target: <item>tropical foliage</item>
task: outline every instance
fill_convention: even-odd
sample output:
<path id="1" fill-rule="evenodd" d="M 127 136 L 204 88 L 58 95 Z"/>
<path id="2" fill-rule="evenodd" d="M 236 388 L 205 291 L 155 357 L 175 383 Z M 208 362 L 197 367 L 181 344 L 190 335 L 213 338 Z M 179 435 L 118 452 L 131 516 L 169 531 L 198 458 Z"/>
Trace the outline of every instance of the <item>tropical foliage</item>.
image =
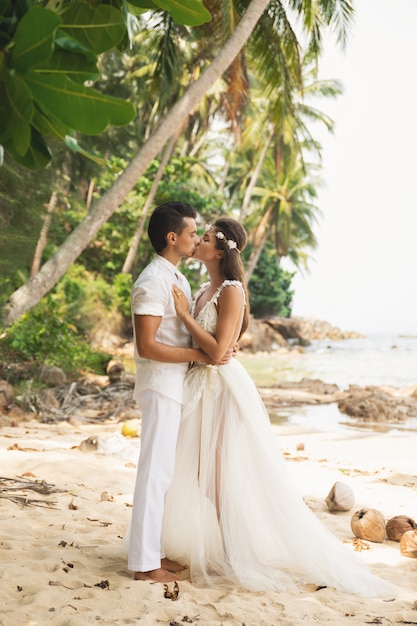
<path id="1" fill-rule="evenodd" d="M 123 49 L 128 45 L 129 26 L 132 22 L 132 14 L 126 9 L 130 4 L 130 11 L 143 11 L 144 7 L 171 11 L 175 19 L 184 24 L 196 25 L 210 19 L 210 14 L 198 0 L 143 2 L 139 0 L 132 0 L 129 4 L 121 0 L 89 2 L 25 0 L 1 0 L 0 5 L 0 144 L 17 162 L 35 170 L 43 167 L 51 160 L 47 137 L 52 135 L 59 138 L 75 151 L 85 152 L 78 144 L 73 132 L 91 135 L 100 134 L 109 125 L 123 126 L 135 117 L 135 111 L 130 102 L 104 94 L 84 83 L 100 79 L 98 56 L 114 48 Z"/>
<path id="2" fill-rule="evenodd" d="M 263 249 L 260 255 L 258 263 L 253 273 L 248 285 L 250 297 L 251 312 L 255 318 L 284 317 L 290 317 L 292 310 L 292 300 L 294 293 L 291 288 L 291 284 L 294 274 L 283 269 L 280 265 L 276 256 L 274 247 L 272 243 L 268 243 Z M 247 258 L 251 250 L 250 245 L 245 253 L 243 259 Z"/>
<path id="3" fill-rule="evenodd" d="M 145 234 L 149 210 L 169 198 L 181 198 L 197 207 L 201 225 L 224 213 L 240 219 L 249 233 L 247 276 L 253 295 L 252 309 L 260 315 L 288 315 L 291 311 L 291 273 L 282 272 L 280 258 L 288 255 L 296 266 L 307 267 L 309 255 L 316 245 L 315 225 L 320 213 L 316 198 L 320 180 L 320 146 L 313 136 L 317 122 L 332 130 L 332 122 L 316 105 L 318 98 L 334 97 L 342 91 L 338 82 L 317 82 L 322 28 L 334 27 L 343 41 L 353 9 L 347 0 L 318 0 L 312 13 L 310 3 L 294 3 L 288 15 L 280 1 L 254 0 L 247 6 L 243 0 L 226 3 L 205 2 L 213 18 L 197 28 L 190 28 L 173 13 L 157 9 L 142 15 L 136 3 L 135 30 L 122 1 L 81 3 L 89 7 L 113 7 L 123 19 L 124 36 L 104 53 L 67 27 L 77 1 L 35 2 L 30 0 L 14 3 L 0 0 L 0 29 L 9 31 L 0 40 L 0 86 L 5 115 L 17 115 L 7 87 L 10 75 L 16 76 L 29 89 L 34 113 L 26 118 L 31 130 L 20 135 L 18 116 L 10 119 L 8 127 L 0 121 L 0 139 L 7 149 L 0 173 L 0 243 L 2 247 L 0 289 L 5 325 L 40 314 L 58 304 L 58 315 L 78 337 L 99 344 L 97 329 L 130 333 L 129 293 L 132 280 L 152 254 Z M 42 93 L 33 86 L 33 74 L 51 77 L 53 60 L 63 43 L 73 39 L 78 56 L 81 46 L 91 52 L 77 57 L 80 64 L 61 68 L 67 79 L 77 83 L 69 67 L 89 67 L 88 59 L 93 60 L 98 73 L 79 75 L 78 85 L 102 96 L 93 127 L 87 123 L 92 107 L 75 108 L 77 120 L 71 122 L 71 110 L 61 115 L 62 106 L 41 104 Z M 17 26 L 28 12 L 43 9 L 57 14 L 59 23 L 47 36 L 50 52 L 44 73 L 39 55 L 14 68 Z M 30 142 L 35 135 L 52 155 L 47 168 L 25 158 L 35 153 Z M 191 262 L 184 268 L 194 288 L 204 279 L 201 269 Z M 121 118 L 105 116 L 115 103 L 128 113 L 125 125 Z M 23 137 L 29 137 L 29 149 L 22 155 L 15 150 Z M 34 125 L 39 119 L 50 118 L 49 128 Z M 11 325 L 5 340 L 15 332 Z M 7 21 L 14 10 L 15 21 Z M 34 173 L 27 167 L 41 167 Z M 40 269 L 33 257 L 41 259 Z M 65 133 L 52 132 L 60 127 Z"/>

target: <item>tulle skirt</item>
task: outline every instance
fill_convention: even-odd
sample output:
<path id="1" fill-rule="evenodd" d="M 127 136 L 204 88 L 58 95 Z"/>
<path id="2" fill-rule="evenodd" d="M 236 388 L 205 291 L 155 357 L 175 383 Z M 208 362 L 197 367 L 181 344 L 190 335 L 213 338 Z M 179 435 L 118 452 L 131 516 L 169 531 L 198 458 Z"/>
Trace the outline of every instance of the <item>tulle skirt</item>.
<path id="1" fill-rule="evenodd" d="M 253 381 L 236 358 L 226 366 L 195 366 L 187 373 L 183 413 L 178 442 L 174 477 L 167 494 L 163 530 L 163 543 L 166 555 L 189 567 L 191 579 L 195 584 L 222 585 L 228 582 L 255 590 L 280 590 L 306 583 L 334 587 L 342 591 L 369 596 L 394 596 L 396 591 L 394 586 L 372 574 L 353 552 L 331 534 L 304 502 L 292 481 L 270 424 L 268 415 Z"/>

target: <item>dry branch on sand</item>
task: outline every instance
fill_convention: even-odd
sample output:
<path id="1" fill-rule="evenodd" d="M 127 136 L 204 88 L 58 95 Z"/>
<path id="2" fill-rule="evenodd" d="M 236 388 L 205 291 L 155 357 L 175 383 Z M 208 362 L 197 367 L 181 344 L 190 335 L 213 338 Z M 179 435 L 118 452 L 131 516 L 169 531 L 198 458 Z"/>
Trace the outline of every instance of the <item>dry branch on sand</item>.
<path id="1" fill-rule="evenodd" d="M 33 480 L 23 477 L 14 478 L 4 477 L 0 477 L 0 498 L 7 499 L 17 504 L 21 504 L 24 506 L 38 506 L 55 508 L 56 502 L 42 499 L 30 498 L 22 492 L 29 490 L 37 492 L 43 495 L 48 495 L 65 491 L 43 480 Z"/>
<path id="2" fill-rule="evenodd" d="M 133 397 L 133 383 L 123 382 L 114 383 L 104 386 L 83 382 L 73 382 L 69 384 L 39 391 L 27 390 L 20 398 L 20 402 L 23 407 L 36 415 L 42 422 L 54 423 L 72 418 L 82 419 L 91 423 L 102 422 L 111 419 L 116 419 L 127 410 L 135 408 Z"/>

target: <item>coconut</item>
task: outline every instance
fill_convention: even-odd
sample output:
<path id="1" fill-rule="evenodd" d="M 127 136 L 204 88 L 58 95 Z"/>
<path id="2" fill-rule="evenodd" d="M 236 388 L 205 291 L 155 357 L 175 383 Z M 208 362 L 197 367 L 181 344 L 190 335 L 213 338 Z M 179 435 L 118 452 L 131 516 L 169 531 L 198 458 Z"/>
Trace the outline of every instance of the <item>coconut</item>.
<path id="1" fill-rule="evenodd" d="M 417 529 L 417 523 L 411 518 L 407 516 L 403 515 L 399 515 L 392 518 L 387 522 L 386 527 L 386 533 L 389 540 L 400 542 L 402 536 L 407 530 Z"/>
<path id="2" fill-rule="evenodd" d="M 355 512 L 351 519 L 351 528 L 356 537 L 373 542 L 382 543 L 385 537 L 385 519 L 381 512 L 372 508 L 363 508 Z"/>
<path id="3" fill-rule="evenodd" d="M 351 488 L 346 484 L 337 480 L 334 484 L 325 500 L 329 511 L 347 511 L 352 509 L 355 503 L 355 497 L 353 492 Z"/>
<path id="4" fill-rule="evenodd" d="M 414 558 L 417 558 L 417 530 L 413 529 L 411 530 L 407 530 L 402 536 L 400 542 L 400 551 L 403 556 Z"/>

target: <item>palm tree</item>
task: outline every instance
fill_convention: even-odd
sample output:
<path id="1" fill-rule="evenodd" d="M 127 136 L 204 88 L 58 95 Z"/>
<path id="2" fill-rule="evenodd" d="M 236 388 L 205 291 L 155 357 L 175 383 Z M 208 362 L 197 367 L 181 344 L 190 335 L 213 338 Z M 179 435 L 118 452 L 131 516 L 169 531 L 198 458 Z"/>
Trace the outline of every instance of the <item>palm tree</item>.
<path id="1" fill-rule="evenodd" d="M 246 269 L 246 280 L 250 280 L 264 246 L 268 240 L 274 243 L 278 260 L 288 255 L 296 266 L 306 266 L 307 258 L 306 250 L 315 248 L 317 244 L 313 231 L 313 226 L 319 213 L 317 206 L 313 203 L 317 195 L 318 180 L 313 177 L 318 166 L 305 163 L 297 152 L 288 148 L 283 151 L 278 179 L 275 161 L 269 158 L 262 174 L 259 186 L 254 189 L 254 194 L 260 212 L 254 211 L 247 219 L 246 225 L 250 233 L 250 241 L 252 245 L 252 251 Z"/>
<path id="2" fill-rule="evenodd" d="M 52 258 L 46 262 L 35 276 L 13 293 L 5 307 L 4 320 L 6 324 L 12 323 L 33 306 L 52 288 L 95 236 L 102 225 L 106 222 L 135 184 L 137 180 L 144 172 L 151 161 L 160 151 L 204 95 L 232 64 L 254 31 L 257 35 L 257 39 L 262 40 L 263 33 L 257 26 L 267 8 L 266 17 L 273 21 L 277 28 L 276 36 L 280 43 L 279 63 L 272 59 L 280 69 L 284 81 L 286 80 L 284 59 L 287 54 L 293 63 L 298 49 L 298 43 L 282 2 L 266 0 L 251 0 L 235 29 L 218 54 L 195 82 L 190 85 L 184 94 L 170 109 L 111 188 L 93 205 L 91 211 L 84 220 L 69 236 Z M 305 32 L 310 34 L 308 45 L 310 49 L 320 52 L 322 26 L 327 25 L 338 28 L 339 36 L 343 40 L 353 12 L 351 4 L 348 0 L 319 0 L 313 5 L 309 2 L 292 2 L 297 14 L 301 16 Z M 264 50 L 264 59 L 268 59 L 269 51 Z"/>
<path id="3" fill-rule="evenodd" d="M 271 238 L 274 208 L 270 201 L 265 201 L 265 196 L 284 196 L 278 201 L 283 204 L 280 209 L 285 211 L 285 189 L 280 189 L 281 184 L 288 185 L 288 171 L 293 177 L 294 163 L 304 164 L 305 152 L 312 151 L 320 158 L 320 144 L 314 140 L 307 122 L 319 122 L 325 126 L 329 132 L 333 132 L 333 121 L 321 111 L 307 103 L 308 98 L 327 97 L 336 97 L 341 91 L 341 85 L 336 81 L 317 81 L 315 68 L 311 64 L 309 55 L 305 55 L 302 64 L 302 92 L 297 88 L 291 93 L 285 93 L 279 88 L 272 92 L 271 86 L 267 84 L 267 89 L 271 94 L 270 98 L 264 98 L 265 88 L 257 79 L 257 88 L 253 90 L 252 111 L 247 117 L 248 122 L 243 135 L 243 148 L 250 154 L 245 156 L 250 162 L 247 175 L 242 181 L 240 196 L 244 192 L 240 207 L 240 221 L 243 222 L 247 214 L 251 212 L 249 206 L 254 198 L 255 187 L 261 179 L 260 186 L 266 189 L 262 204 L 265 215 L 255 201 L 253 209 L 259 222 L 254 228 L 256 245 L 252 251 L 247 271 L 247 278 L 251 276 L 265 244 Z M 302 178 L 302 168 L 297 165 L 296 174 L 298 187 Z M 276 243 L 277 256 L 286 255 L 288 251 L 283 254 L 280 243 Z M 301 240 L 303 249 L 310 238 L 312 233 L 305 239 L 302 235 Z M 266 177 L 263 173 L 268 159 L 274 163 L 269 165 Z M 301 235 L 306 231 L 304 220 L 300 223 Z M 309 176 L 304 166 L 306 181 Z M 282 157 L 287 153 L 286 162 Z M 311 220 L 315 216 L 312 211 Z M 289 231 L 288 223 L 285 230 Z"/>

